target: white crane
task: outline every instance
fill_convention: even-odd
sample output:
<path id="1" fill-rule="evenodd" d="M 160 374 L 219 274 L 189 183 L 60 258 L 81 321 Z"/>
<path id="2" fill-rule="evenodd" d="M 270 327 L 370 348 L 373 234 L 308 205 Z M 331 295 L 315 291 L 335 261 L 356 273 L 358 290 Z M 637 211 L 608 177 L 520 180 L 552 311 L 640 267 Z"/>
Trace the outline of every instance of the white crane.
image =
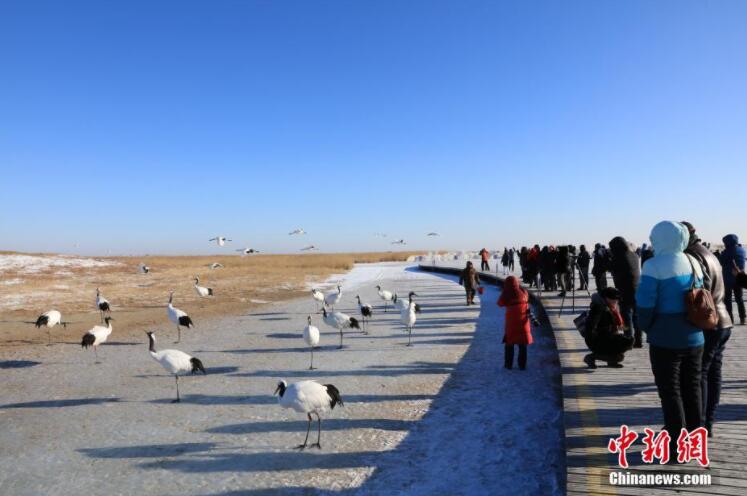
<path id="1" fill-rule="evenodd" d="M 337 291 L 329 293 L 324 297 L 324 304 L 334 310 L 335 305 L 338 303 L 342 295 L 341 286 L 337 285 Z"/>
<path id="2" fill-rule="evenodd" d="M 358 302 L 359 308 L 361 315 L 362 324 L 363 324 L 364 333 L 367 334 L 366 330 L 366 324 L 371 318 L 373 313 L 373 309 L 372 305 L 362 303 L 359 295 L 357 295 L 356 298 Z"/>
<path id="3" fill-rule="evenodd" d="M 298 228 L 288 233 L 288 234 L 292 236 L 295 235 L 303 235 L 307 234 L 305 230 L 302 228 Z"/>
<path id="4" fill-rule="evenodd" d="M 200 286 L 199 283 L 199 276 L 195 275 L 194 280 L 194 288 L 196 293 L 201 297 L 206 297 L 213 296 L 213 289 L 208 287 Z"/>
<path id="5" fill-rule="evenodd" d="M 97 347 L 103 343 L 106 342 L 112 331 L 111 321 L 115 319 L 108 316 L 104 318 L 106 326 L 95 326 L 84 334 L 82 338 L 81 345 L 84 348 L 93 347 L 98 364 Z"/>
<path id="6" fill-rule="evenodd" d="M 406 300 L 399 298 L 397 294 L 394 295 L 395 308 L 401 312 L 403 310 L 408 308 L 409 304 L 413 303 L 413 296 L 417 296 L 412 290 L 408 295 L 408 299 Z M 421 313 L 421 309 L 420 304 L 414 303 L 414 308 L 416 313 Z"/>
<path id="7" fill-rule="evenodd" d="M 247 255 L 251 254 L 260 253 L 259 250 L 254 250 L 256 249 L 245 247 L 247 248 L 239 249 L 235 250 L 242 253 L 242 255 Z"/>
<path id="8" fill-rule="evenodd" d="M 313 363 L 313 351 L 314 347 L 318 346 L 320 339 L 320 333 L 318 328 L 312 325 L 312 320 L 311 316 L 307 316 L 307 324 L 303 331 L 303 338 L 306 344 L 310 347 L 311 357 L 310 365 L 309 370 L 314 370 Z"/>
<path id="9" fill-rule="evenodd" d="M 138 265 L 138 269 L 139 273 L 144 274 L 148 274 L 150 271 L 150 267 L 143 263 L 141 263 Z"/>
<path id="10" fill-rule="evenodd" d="M 221 268 L 224 268 L 224 265 L 220 263 L 216 262 L 215 262 L 211 264 L 210 263 L 209 268 L 213 270 Z"/>
<path id="11" fill-rule="evenodd" d="M 318 251 L 318 248 L 314 245 L 308 245 L 308 246 L 301 248 L 300 251 Z"/>
<path id="12" fill-rule="evenodd" d="M 429 232 L 427 235 L 427 236 L 432 237 L 440 236 L 441 235 L 437 232 Z"/>
<path id="13" fill-rule="evenodd" d="M 385 305 L 385 310 L 383 311 L 387 312 L 387 310 L 389 302 L 391 302 L 395 301 L 394 299 L 394 295 L 391 291 L 385 290 L 383 290 L 380 286 L 376 286 L 378 293 L 379 297 L 383 300 Z"/>
<path id="14" fill-rule="evenodd" d="M 179 384 L 178 379 L 179 374 L 183 374 L 190 373 L 194 374 L 201 372 L 206 375 L 205 369 L 201 361 L 197 358 L 191 356 L 179 350 L 171 349 L 156 351 L 155 346 L 155 334 L 152 332 L 146 332 L 149 339 L 149 351 L 151 356 L 168 372 L 174 375 L 176 383 L 176 391 L 177 397 L 172 403 L 180 402 Z"/>
<path id="15" fill-rule="evenodd" d="M 189 329 L 190 328 L 194 327 L 194 325 L 187 313 L 173 306 L 173 297 L 174 291 L 171 291 L 170 294 L 167 308 L 167 312 L 169 320 L 176 325 L 178 333 L 178 338 L 176 343 L 180 342 L 180 328 L 183 326 Z"/>
<path id="16" fill-rule="evenodd" d="M 310 446 L 320 448 L 321 424 L 320 413 L 333 409 L 337 404 L 344 406 L 339 390 L 332 384 L 323 385 L 311 380 L 302 381 L 288 385 L 285 380 L 281 380 L 278 384 L 274 394 L 280 395 L 278 401 L 281 407 L 292 409 L 299 413 L 307 414 L 308 421 L 306 437 L 303 444 L 296 447 L 303 450 L 307 445 L 312 419 L 312 414 L 316 414 L 318 421 L 318 441 Z"/>
<path id="17" fill-rule="evenodd" d="M 408 333 L 408 342 L 407 346 L 411 346 L 411 339 L 412 329 L 415 324 L 417 319 L 415 309 L 415 305 L 410 298 L 410 301 L 407 308 L 402 310 L 400 314 L 400 320 L 405 327 L 405 329 Z"/>
<path id="18" fill-rule="evenodd" d="M 96 288 L 96 308 L 100 311 L 101 317 L 101 322 L 104 322 L 104 318 L 105 314 L 109 314 L 111 310 L 110 302 L 102 296 L 101 296 L 99 288 Z"/>
<path id="19" fill-rule="evenodd" d="M 233 240 L 227 238 L 223 236 L 217 236 L 208 240 L 209 241 L 215 241 L 218 246 L 223 246 L 227 243 L 225 242 L 230 242 Z"/>
<path id="20" fill-rule="evenodd" d="M 340 336 L 340 344 L 339 349 L 343 348 L 343 329 L 347 329 L 351 328 L 361 330 L 357 319 L 341 312 L 334 311 L 328 314 L 325 307 L 322 308 L 323 314 L 323 322 L 330 327 L 339 330 Z"/>
<path id="21" fill-rule="evenodd" d="M 320 291 L 317 289 L 313 289 L 311 290 L 312 298 L 315 300 L 316 304 L 317 314 L 319 310 L 319 304 L 324 304 L 325 298 L 324 294 Z"/>
<path id="22" fill-rule="evenodd" d="M 390 243 L 393 245 L 406 245 L 406 243 L 404 239 L 397 239 L 393 241 Z"/>
<path id="23" fill-rule="evenodd" d="M 67 322 L 62 322 L 62 317 L 60 312 L 56 310 L 50 310 L 38 316 L 37 320 L 33 323 L 37 328 L 41 328 L 43 326 L 47 328 L 48 338 L 49 343 L 51 344 L 51 329 L 56 325 L 61 325 L 66 329 Z"/>

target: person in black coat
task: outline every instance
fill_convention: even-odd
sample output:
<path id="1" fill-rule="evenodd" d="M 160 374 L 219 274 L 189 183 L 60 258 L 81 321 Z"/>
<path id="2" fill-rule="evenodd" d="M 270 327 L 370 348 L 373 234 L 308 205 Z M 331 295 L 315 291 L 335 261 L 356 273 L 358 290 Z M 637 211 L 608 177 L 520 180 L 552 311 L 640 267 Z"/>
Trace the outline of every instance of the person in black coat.
<path id="1" fill-rule="evenodd" d="M 606 248 L 599 243 L 596 242 L 593 257 L 593 263 L 592 274 L 595 279 L 595 283 L 597 291 L 600 291 L 607 287 L 607 275 L 609 260 L 609 256 Z"/>
<path id="2" fill-rule="evenodd" d="M 565 296 L 566 291 L 571 289 L 567 284 L 567 279 L 570 274 L 571 267 L 570 264 L 569 247 L 566 245 L 560 245 L 558 248 L 555 260 L 555 272 L 557 276 L 557 282 L 561 291 L 559 296 Z"/>
<path id="3" fill-rule="evenodd" d="M 579 270 L 579 274 L 580 284 L 579 290 L 583 290 L 588 289 L 589 271 L 590 264 L 591 260 L 591 256 L 584 245 L 581 245 L 579 249 L 579 253 L 577 257 L 577 262 Z"/>
<path id="4" fill-rule="evenodd" d="M 609 270 L 612 275 L 615 286 L 621 293 L 620 308 L 624 321 L 626 336 L 635 336 L 634 348 L 642 348 L 642 338 L 637 316 L 635 295 L 639 285 L 641 272 L 639 259 L 632 247 L 625 238 L 618 236 L 610 240 L 609 247 L 610 257 Z"/>
<path id="5" fill-rule="evenodd" d="M 624 353 L 630 349 L 633 343 L 634 339 L 621 333 L 623 322 L 618 306 L 620 298 L 620 293 L 616 288 L 608 287 L 599 292 L 593 294 L 591 304 L 586 321 L 584 336 L 585 341 L 591 352 L 584 357 L 584 361 L 589 368 L 596 368 L 596 360 L 606 361 L 610 367 L 620 368 L 624 357 Z"/>
<path id="6" fill-rule="evenodd" d="M 554 290 L 555 285 L 554 282 L 554 254 L 547 245 L 542 247 L 540 254 L 540 273 L 542 286 L 545 291 L 549 291 Z"/>

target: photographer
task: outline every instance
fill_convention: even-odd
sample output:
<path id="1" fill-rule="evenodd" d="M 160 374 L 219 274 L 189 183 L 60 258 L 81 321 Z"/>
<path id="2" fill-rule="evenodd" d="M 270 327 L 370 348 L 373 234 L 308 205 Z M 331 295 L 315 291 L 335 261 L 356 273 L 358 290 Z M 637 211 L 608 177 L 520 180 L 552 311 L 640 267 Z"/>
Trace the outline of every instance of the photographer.
<path id="1" fill-rule="evenodd" d="M 619 308 L 620 293 L 616 288 L 608 287 L 599 292 L 592 295 L 592 301 L 586 323 L 584 336 L 585 341 L 591 352 L 583 358 L 588 367 L 594 369 L 598 360 L 607 362 L 609 367 L 620 368 L 624 357 L 624 353 L 632 347 L 633 338 L 625 335 L 621 332 L 624 324 Z"/>

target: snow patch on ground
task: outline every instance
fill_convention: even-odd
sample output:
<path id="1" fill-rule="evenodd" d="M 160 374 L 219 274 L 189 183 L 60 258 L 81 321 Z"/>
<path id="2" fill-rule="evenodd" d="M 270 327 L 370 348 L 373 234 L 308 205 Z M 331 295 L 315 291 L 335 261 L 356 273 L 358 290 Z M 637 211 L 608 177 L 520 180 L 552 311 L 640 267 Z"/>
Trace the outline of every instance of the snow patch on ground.
<path id="1" fill-rule="evenodd" d="M 342 287 L 343 291 L 356 289 L 362 286 L 375 286 L 380 281 L 386 279 L 409 280 L 423 277 L 415 270 L 416 264 L 405 262 L 385 262 L 387 263 L 363 264 L 355 264 L 354 268 L 350 272 L 343 274 L 334 274 L 330 276 L 323 282 L 312 283 L 306 282 L 307 290 L 315 289 L 325 290 L 335 288 L 338 284 Z"/>
<path id="2" fill-rule="evenodd" d="M 20 255 L 0 255 L 0 273 L 7 271 L 14 271 L 25 274 L 33 274 L 42 272 L 53 269 L 64 268 L 95 268 L 115 266 L 121 264 L 119 262 L 99 260 L 91 258 L 84 258 L 60 255 L 52 256 Z"/>

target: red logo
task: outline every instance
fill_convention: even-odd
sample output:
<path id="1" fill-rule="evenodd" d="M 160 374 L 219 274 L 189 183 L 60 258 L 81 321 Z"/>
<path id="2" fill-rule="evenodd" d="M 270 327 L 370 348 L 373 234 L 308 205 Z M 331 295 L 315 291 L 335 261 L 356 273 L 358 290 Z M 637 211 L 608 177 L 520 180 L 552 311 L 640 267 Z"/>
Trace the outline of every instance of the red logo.
<path id="1" fill-rule="evenodd" d="M 707 444 L 707 429 L 700 427 L 690 432 L 682 428 L 677 441 L 677 463 L 687 463 L 695 459 L 702 467 L 709 466 Z M 642 452 L 642 459 L 644 463 L 650 464 L 654 463 L 665 464 L 670 461 L 670 451 L 671 435 L 665 430 L 658 433 L 651 429 L 644 428 L 645 435 L 642 440 L 645 446 Z M 638 434 L 623 424 L 620 429 L 620 437 L 610 438 L 608 444 L 608 452 L 618 455 L 618 465 L 623 468 L 628 468 L 627 451 L 638 438 Z"/>
<path id="2" fill-rule="evenodd" d="M 608 450 L 612 453 L 618 453 L 618 465 L 623 468 L 628 468 L 628 464 L 627 460 L 626 451 L 633 443 L 638 438 L 638 434 L 630 430 L 627 425 L 621 425 L 621 435 L 617 438 L 610 439 L 608 445 Z"/>

